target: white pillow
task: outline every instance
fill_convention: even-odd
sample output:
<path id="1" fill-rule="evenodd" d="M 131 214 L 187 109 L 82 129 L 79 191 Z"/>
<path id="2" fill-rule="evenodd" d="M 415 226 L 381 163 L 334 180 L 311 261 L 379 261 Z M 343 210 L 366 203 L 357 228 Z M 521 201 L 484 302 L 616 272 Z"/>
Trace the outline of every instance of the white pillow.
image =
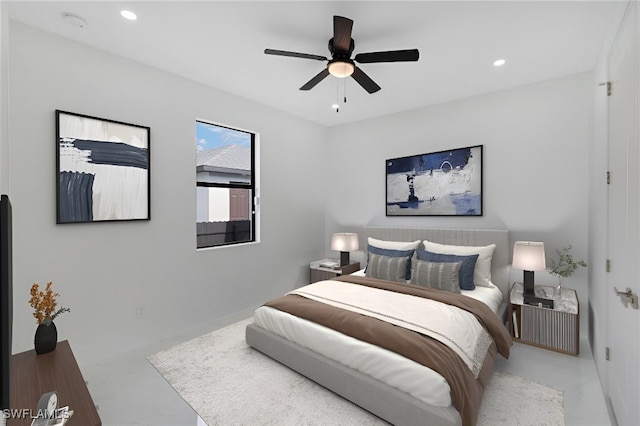
<path id="1" fill-rule="evenodd" d="M 368 236 L 368 244 L 382 249 L 403 250 L 416 250 L 420 243 L 420 239 L 412 242 L 402 242 L 379 240 Z"/>
<path id="2" fill-rule="evenodd" d="M 487 246 L 461 246 L 440 244 L 424 240 L 423 243 L 426 250 L 435 253 L 461 255 L 468 255 L 479 254 L 474 271 L 474 284 L 477 286 L 492 287 L 491 276 L 491 261 L 496 245 L 492 244 Z"/>

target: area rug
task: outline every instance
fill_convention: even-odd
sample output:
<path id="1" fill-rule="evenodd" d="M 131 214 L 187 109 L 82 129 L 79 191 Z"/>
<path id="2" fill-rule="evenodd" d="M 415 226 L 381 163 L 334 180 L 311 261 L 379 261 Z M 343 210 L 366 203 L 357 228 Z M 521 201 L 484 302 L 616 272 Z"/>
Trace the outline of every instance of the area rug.
<path id="1" fill-rule="evenodd" d="M 244 332 L 246 325 L 253 320 L 248 319 L 188 341 L 148 357 L 149 361 L 178 393 L 208 425 L 336 425 L 340 424 L 361 425 L 386 425 L 384 421 L 248 346 L 245 341 Z M 478 422 L 479 426 L 513 425 L 564 426 L 563 392 L 521 377 L 501 372 L 494 372 L 484 395 Z"/>

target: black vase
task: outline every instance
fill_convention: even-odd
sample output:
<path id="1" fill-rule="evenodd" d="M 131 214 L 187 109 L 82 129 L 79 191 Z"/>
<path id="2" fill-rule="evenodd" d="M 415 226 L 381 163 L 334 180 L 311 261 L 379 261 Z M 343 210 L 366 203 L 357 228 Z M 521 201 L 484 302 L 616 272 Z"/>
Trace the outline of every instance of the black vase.
<path id="1" fill-rule="evenodd" d="M 48 324 L 42 324 L 38 325 L 35 333 L 34 344 L 35 350 L 37 354 L 44 354 L 52 351 L 56 348 L 57 342 L 57 331 L 55 323 L 51 322 Z"/>

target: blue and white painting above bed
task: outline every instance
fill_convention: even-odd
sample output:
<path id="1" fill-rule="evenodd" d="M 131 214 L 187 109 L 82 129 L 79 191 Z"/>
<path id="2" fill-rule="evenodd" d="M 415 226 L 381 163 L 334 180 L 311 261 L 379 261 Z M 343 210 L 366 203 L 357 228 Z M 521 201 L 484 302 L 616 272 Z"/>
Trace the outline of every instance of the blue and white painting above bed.
<path id="1" fill-rule="evenodd" d="M 473 146 L 386 160 L 386 216 L 482 216 L 482 163 L 483 145 Z"/>
<path id="2" fill-rule="evenodd" d="M 150 128 L 116 121 L 56 110 L 57 212 L 57 224 L 113 221 L 150 220 Z"/>

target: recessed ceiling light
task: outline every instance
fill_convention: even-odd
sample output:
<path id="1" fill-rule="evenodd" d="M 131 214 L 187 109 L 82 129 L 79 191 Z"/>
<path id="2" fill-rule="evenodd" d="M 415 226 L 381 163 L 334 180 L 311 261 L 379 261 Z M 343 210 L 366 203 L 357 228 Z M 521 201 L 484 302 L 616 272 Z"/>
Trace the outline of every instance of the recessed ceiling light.
<path id="1" fill-rule="evenodd" d="M 332 104 L 331 108 L 337 110 L 339 109 L 339 105 L 337 103 L 333 103 L 335 104 Z"/>
<path id="2" fill-rule="evenodd" d="M 132 21 L 137 19 L 137 15 L 133 12 L 128 10 L 122 10 L 120 13 L 125 19 L 132 20 Z"/>
<path id="3" fill-rule="evenodd" d="M 506 62 L 506 60 L 504 59 L 499 59 L 495 61 L 494 61 L 493 65 L 497 67 L 503 66 Z"/>

